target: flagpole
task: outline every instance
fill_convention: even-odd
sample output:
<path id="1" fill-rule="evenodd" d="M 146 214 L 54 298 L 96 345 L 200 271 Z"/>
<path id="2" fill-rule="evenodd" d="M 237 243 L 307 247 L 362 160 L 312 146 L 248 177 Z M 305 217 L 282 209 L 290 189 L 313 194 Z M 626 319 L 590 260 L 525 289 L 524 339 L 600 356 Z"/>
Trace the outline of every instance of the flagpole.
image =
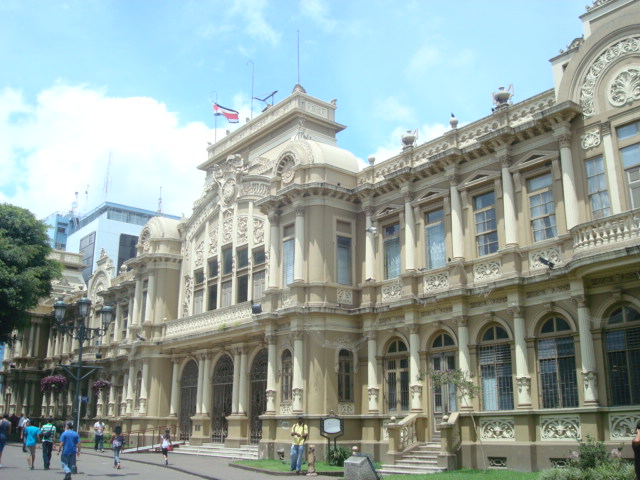
<path id="1" fill-rule="evenodd" d="M 216 143 L 217 139 L 217 116 L 215 110 L 214 111 L 214 144 Z M 215 105 L 217 104 L 217 91 L 216 91 L 211 92 L 215 94 L 214 106 Z"/>
<path id="2" fill-rule="evenodd" d="M 250 62 L 252 67 L 251 88 L 251 113 L 250 118 L 252 121 L 253 115 L 253 107 L 254 87 L 254 62 L 251 60 L 247 60 L 247 66 Z"/>

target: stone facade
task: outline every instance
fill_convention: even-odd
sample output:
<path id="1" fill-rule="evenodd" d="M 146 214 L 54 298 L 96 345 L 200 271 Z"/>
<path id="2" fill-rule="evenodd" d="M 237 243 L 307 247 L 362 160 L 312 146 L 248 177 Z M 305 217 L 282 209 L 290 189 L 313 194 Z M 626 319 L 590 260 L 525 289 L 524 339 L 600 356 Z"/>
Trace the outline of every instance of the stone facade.
<path id="1" fill-rule="evenodd" d="M 342 442 L 387 463 L 422 441 L 442 441 L 445 465 L 535 470 L 559 463 L 588 434 L 616 447 L 629 441 L 640 401 L 640 377 L 634 372 L 640 350 L 640 101 L 637 97 L 640 62 L 640 4 L 636 1 L 598 1 L 581 17 L 586 33 L 551 61 L 556 87 L 513 105 L 510 89 L 497 89 L 493 114 L 462 127 L 452 118 L 450 132 L 421 145 L 407 133 L 400 155 L 360 170 L 354 156 L 336 146 L 336 134 L 345 127 L 335 122 L 336 105 L 310 97 L 298 84 L 290 96 L 212 146 L 204 163 L 205 183 L 189 218 L 178 221 L 154 218 L 141 231 L 138 255 L 113 279 L 101 268 L 90 281 L 89 296 L 115 306 L 116 320 L 108 338 L 86 348 L 112 386 L 87 412 L 125 425 L 129 431 L 171 425 L 193 443 L 259 444 L 262 457 L 276 458 L 277 449 L 289 443 L 288 429 L 298 413 L 306 415 L 314 442 L 320 445 L 319 419 L 333 411 L 345 421 Z M 470 375 L 482 392 L 476 398 L 459 398 L 451 388 L 433 388 L 427 372 L 457 368 Z M 74 354 L 69 341 L 53 333 L 40 361 L 44 370 Z M 22 405 L 40 407 L 38 393 Z M 4 365 L 8 386 L 14 378 Z"/>

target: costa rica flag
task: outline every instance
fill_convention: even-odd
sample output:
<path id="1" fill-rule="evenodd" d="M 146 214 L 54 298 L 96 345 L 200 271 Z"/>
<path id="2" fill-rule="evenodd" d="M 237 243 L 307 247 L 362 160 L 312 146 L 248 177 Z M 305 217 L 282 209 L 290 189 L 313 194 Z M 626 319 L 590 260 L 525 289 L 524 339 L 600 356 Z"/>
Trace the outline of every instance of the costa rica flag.
<path id="1" fill-rule="evenodd" d="M 232 109 L 226 108 L 216 103 L 213 104 L 214 115 L 218 116 L 222 115 L 227 119 L 229 123 L 239 123 L 239 112 Z"/>

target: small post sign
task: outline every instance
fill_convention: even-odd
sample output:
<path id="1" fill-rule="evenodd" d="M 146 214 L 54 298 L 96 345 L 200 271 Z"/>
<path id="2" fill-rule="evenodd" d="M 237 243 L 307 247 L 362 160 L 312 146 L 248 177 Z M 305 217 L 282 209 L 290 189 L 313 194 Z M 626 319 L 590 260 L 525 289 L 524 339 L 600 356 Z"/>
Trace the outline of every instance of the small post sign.
<path id="1" fill-rule="evenodd" d="M 320 424 L 320 435 L 327 439 L 327 445 L 326 460 L 329 464 L 329 452 L 331 448 L 331 441 L 333 438 L 334 450 L 337 446 L 336 439 L 344 434 L 344 423 L 342 418 L 338 418 L 332 410 L 331 410 L 328 416 L 321 419 Z"/>

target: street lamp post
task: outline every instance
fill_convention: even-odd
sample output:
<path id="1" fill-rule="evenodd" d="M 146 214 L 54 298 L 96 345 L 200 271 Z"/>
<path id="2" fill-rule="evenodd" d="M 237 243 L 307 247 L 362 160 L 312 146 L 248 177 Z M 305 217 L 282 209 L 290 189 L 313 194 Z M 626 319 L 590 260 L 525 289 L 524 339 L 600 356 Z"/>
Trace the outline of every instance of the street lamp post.
<path id="1" fill-rule="evenodd" d="M 90 310 L 92 302 L 86 296 L 76 302 L 78 309 L 78 317 L 67 319 L 66 312 L 69 305 L 65 303 L 62 299 L 59 299 L 53 304 L 55 324 L 59 332 L 79 341 L 78 358 L 77 364 L 68 366 L 60 365 L 76 382 L 74 422 L 76 430 L 79 434 L 81 406 L 81 386 L 82 380 L 90 375 L 96 369 L 93 367 L 83 376 L 82 372 L 83 364 L 82 366 L 83 346 L 84 342 L 106 334 L 113 317 L 113 308 L 107 305 L 103 306 L 99 312 L 101 316 L 101 326 L 93 328 L 87 327 L 86 323 Z M 69 368 L 70 367 L 75 367 L 75 373 Z"/>

